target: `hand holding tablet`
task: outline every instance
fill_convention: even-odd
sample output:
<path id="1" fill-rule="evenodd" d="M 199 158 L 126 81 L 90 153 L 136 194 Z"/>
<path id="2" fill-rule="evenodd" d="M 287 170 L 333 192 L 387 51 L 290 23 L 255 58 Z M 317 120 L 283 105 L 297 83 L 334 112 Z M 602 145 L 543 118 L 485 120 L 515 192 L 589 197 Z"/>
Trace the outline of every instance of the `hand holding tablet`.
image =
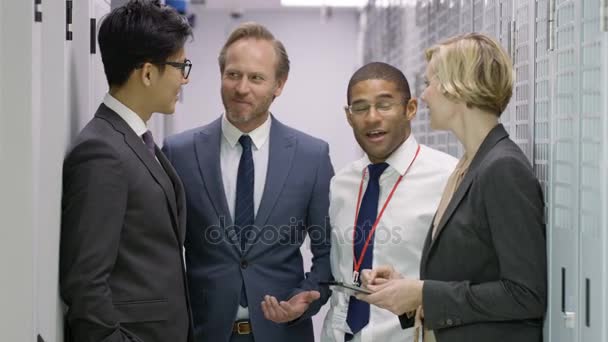
<path id="1" fill-rule="evenodd" d="M 337 281 L 323 281 L 318 283 L 321 285 L 330 286 L 342 291 L 347 290 L 353 291 L 356 293 L 368 294 L 372 294 L 373 293 L 369 290 L 365 288 L 351 284 L 346 283 Z"/>

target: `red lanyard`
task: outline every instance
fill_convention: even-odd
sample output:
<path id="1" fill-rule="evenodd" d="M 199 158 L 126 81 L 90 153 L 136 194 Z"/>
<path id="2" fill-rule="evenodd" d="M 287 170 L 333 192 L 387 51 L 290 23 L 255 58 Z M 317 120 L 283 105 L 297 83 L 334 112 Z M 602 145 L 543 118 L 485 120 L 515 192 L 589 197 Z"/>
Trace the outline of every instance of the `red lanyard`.
<path id="1" fill-rule="evenodd" d="M 420 145 L 418 145 L 415 155 L 403 175 L 400 175 L 393 187 L 374 223 L 364 245 L 358 260 L 356 260 L 354 241 L 355 243 L 357 223 L 361 201 L 362 199 L 363 185 L 367 169 L 367 167 L 363 169 L 359 190 L 356 211 L 353 233 L 353 258 L 355 262 L 353 274 L 353 283 L 358 283 L 359 271 L 372 236 L 373 236 L 381 218 L 393 195 L 396 189 L 405 175 L 407 174 L 417 157 L 420 150 Z"/>

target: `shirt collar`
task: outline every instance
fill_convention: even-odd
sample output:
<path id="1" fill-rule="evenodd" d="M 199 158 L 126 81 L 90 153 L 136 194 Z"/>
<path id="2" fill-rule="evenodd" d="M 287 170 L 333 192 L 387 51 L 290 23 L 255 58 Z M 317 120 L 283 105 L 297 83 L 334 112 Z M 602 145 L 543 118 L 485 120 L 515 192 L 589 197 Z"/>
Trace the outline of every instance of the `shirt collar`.
<path id="1" fill-rule="evenodd" d="M 417 150 L 419 145 L 416 140 L 414 136 L 410 133 L 409 137 L 389 156 L 385 162 L 393 169 L 397 172 L 402 176 L 404 176 L 407 169 L 412 162 L 416 155 Z M 366 155 L 364 159 L 366 163 L 365 166 L 372 163 Z"/>
<path id="2" fill-rule="evenodd" d="M 106 92 L 103 102 L 106 106 L 118 114 L 129 126 L 139 137 L 146 132 L 147 128 L 145 123 L 140 116 L 115 98 L 110 94 Z"/>
<path id="3" fill-rule="evenodd" d="M 227 120 L 225 113 L 222 117 L 222 133 L 231 148 L 234 148 L 238 142 L 239 138 L 244 134 L 249 135 L 256 149 L 259 150 L 269 138 L 271 123 L 270 114 L 264 123 L 252 131 L 248 133 L 244 133 L 242 132 L 230 122 Z"/>

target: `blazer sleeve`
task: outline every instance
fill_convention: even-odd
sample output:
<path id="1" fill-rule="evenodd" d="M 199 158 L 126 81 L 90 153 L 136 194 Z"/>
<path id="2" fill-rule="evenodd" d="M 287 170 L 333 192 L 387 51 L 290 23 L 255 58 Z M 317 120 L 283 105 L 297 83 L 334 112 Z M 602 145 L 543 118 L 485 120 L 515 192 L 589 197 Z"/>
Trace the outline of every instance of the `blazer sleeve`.
<path id="1" fill-rule="evenodd" d="M 289 324 L 295 324 L 302 320 L 308 319 L 315 315 L 330 297 L 331 292 L 327 286 L 319 287 L 319 281 L 325 281 L 332 279 L 330 263 L 330 249 L 331 229 L 329 219 L 329 193 L 330 181 L 334 174 L 329 154 L 329 147 L 327 143 L 324 143 L 319 154 L 319 163 L 315 177 L 315 183 L 312 195 L 309 204 L 307 215 L 307 232 L 310 239 L 310 247 L 313 255 L 311 271 L 306 274 L 305 279 L 300 283 L 299 287 L 290 294 L 289 298 L 301 292 L 311 290 L 317 290 L 321 294 L 320 298 L 312 303 L 304 314 Z"/>
<path id="2" fill-rule="evenodd" d="M 67 318 L 70 337 L 75 341 L 98 341 L 109 342 L 138 341 L 138 339 L 120 326 L 113 304 L 108 279 L 114 267 L 117 257 L 122 226 L 127 204 L 127 184 L 117 154 L 107 143 L 100 141 L 87 141 L 76 146 L 64 161 L 60 257 L 60 289 L 62 298 L 69 307 Z"/>
<path id="3" fill-rule="evenodd" d="M 477 176 L 480 188 L 469 194 L 482 196 L 479 215 L 485 215 L 489 228 L 493 245 L 500 267 L 499 280 L 480 283 L 473 283 L 469 281 L 456 281 L 452 282 L 425 280 L 423 288 L 423 302 L 425 317 L 425 326 L 430 329 L 437 329 L 480 322 L 519 320 L 530 320 L 542 318 L 546 309 L 547 276 L 545 227 L 544 220 L 544 202 L 540 186 L 529 165 L 521 158 L 512 156 L 498 158 Z"/>

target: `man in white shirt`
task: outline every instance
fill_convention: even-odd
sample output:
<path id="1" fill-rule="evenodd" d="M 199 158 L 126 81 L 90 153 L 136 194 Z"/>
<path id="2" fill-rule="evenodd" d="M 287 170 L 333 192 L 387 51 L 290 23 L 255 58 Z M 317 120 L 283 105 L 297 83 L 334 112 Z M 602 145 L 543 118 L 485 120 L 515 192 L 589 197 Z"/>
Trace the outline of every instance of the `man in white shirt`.
<path id="1" fill-rule="evenodd" d="M 348 85 L 346 115 L 357 141 L 366 154 L 362 159 L 353 162 L 338 172 L 332 180 L 330 188 L 330 220 L 332 227 L 331 266 L 334 280 L 349 283 L 358 283 L 357 274 L 363 270 L 386 264 L 394 265 L 400 273 L 412 277 L 418 277 L 422 246 L 445 185 L 457 162 L 455 158 L 447 154 L 419 144 L 411 133 L 410 121 L 416 116 L 417 100 L 411 97 L 408 82 L 401 71 L 385 63 L 373 62 L 362 67 L 354 73 Z M 412 329 L 402 330 L 398 317 L 386 310 L 364 303 L 339 288 L 335 288 L 330 299 L 331 306 L 324 323 L 322 341 L 384 341 L 406 341 L 414 334 Z"/>

